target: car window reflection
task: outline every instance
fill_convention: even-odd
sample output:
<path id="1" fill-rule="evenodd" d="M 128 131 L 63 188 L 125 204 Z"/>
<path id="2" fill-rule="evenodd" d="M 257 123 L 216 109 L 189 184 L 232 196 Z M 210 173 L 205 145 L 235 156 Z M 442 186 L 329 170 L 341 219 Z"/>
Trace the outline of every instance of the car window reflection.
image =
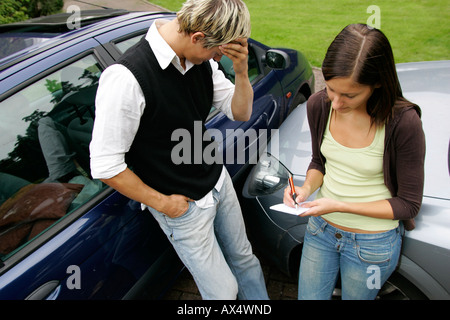
<path id="1" fill-rule="evenodd" d="M 90 177 L 89 160 L 89 146 L 94 119 L 94 100 L 102 68 L 91 54 L 46 76 L 0 103 L 0 256 L 4 259 L 68 213 L 87 201 L 104 187 L 101 182 Z"/>

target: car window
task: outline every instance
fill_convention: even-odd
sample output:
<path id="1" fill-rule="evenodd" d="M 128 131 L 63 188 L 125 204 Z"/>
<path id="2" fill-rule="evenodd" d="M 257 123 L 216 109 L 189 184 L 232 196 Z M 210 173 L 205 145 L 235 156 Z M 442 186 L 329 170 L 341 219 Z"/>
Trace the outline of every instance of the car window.
<path id="1" fill-rule="evenodd" d="M 0 33 L 0 59 L 7 57 L 17 52 L 30 47 L 44 42 L 48 40 L 51 36 L 45 36 L 38 34 L 28 33 L 24 34 L 4 33 Z"/>
<path id="2" fill-rule="evenodd" d="M 248 71 L 249 79 L 251 83 L 257 78 L 261 75 L 261 70 L 260 72 L 259 66 L 256 55 L 252 48 L 250 46 L 249 49 L 248 67 Z"/>
<path id="3" fill-rule="evenodd" d="M 260 75 L 260 73 L 255 52 L 249 47 L 248 69 L 249 79 L 251 83 Z M 234 83 L 235 81 L 235 73 L 233 67 L 233 63 L 231 59 L 223 55 L 220 61 L 219 67 L 224 73 L 227 78 Z M 210 114 L 207 120 L 213 117 L 217 111 L 216 107 L 211 107 Z"/>
<path id="4" fill-rule="evenodd" d="M 255 52 L 249 47 L 248 67 L 248 71 L 249 79 L 251 83 L 260 75 L 260 72 Z M 231 82 L 235 83 L 235 73 L 233 67 L 233 63 L 231 59 L 223 55 L 219 64 L 219 68 L 223 71 L 225 75 Z M 207 120 L 211 119 L 215 115 L 217 111 L 216 107 L 211 107 L 210 114 Z"/>
<path id="5" fill-rule="evenodd" d="M 87 201 L 104 187 L 102 183 L 89 177 L 89 146 L 94 117 L 94 101 L 100 75 L 102 69 L 94 57 L 90 55 L 47 75 L 4 100 L 0 104 L 0 256 L 4 259 L 21 246 Z"/>
<path id="6" fill-rule="evenodd" d="M 253 82 L 260 74 L 260 70 L 258 64 L 256 55 L 254 51 L 251 47 L 249 47 L 248 66 L 248 74 L 250 82 Z M 235 73 L 233 68 L 233 64 L 231 59 L 223 55 L 220 61 L 220 66 L 226 77 L 234 83 L 235 81 Z"/>
<path id="7" fill-rule="evenodd" d="M 131 47 L 139 41 L 144 35 L 141 34 L 125 40 L 120 41 L 116 43 L 117 48 L 119 49 L 121 53 L 124 53 L 127 49 Z"/>

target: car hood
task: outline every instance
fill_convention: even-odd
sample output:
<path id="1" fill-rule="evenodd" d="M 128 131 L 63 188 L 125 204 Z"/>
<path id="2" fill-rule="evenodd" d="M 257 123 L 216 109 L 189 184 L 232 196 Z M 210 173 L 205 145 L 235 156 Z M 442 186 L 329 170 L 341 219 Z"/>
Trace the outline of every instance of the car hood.
<path id="1" fill-rule="evenodd" d="M 449 166 L 450 128 L 449 124 L 450 114 L 450 61 L 431 61 L 427 62 L 405 63 L 397 65 L 398 76 L 402 87 L 404 97 L 418 105 L 422 111 L 422 120 L 426 141 L 425 174 L 425 178 L 424 195 L 444 199 L 450 199 L 450 178 L 449 174 L 450 170 Z"/>
<path id="2" fill-rule="evenodd" d="M 398 64 L 397 69 L 404 96 L 411 101 L 419 105 L 422 111 L 422 119 L 426 140 L 427 147 L 425 165 L 425 181 L 424 196 L 436 197 L 443 199 L 450 199 L 449 155 L 450 129 L 448 122 L 450 118 L 450 61 L 435 61 L 431 62 L 422 62 Z M 311 157 L 311 145 L 309 129 L 306 113 L 306 102 L 296 108 L 280 127 L 278 131 L 272 138 L 268 150 L 276 157 L 295 175 L 305 176 Z"/>

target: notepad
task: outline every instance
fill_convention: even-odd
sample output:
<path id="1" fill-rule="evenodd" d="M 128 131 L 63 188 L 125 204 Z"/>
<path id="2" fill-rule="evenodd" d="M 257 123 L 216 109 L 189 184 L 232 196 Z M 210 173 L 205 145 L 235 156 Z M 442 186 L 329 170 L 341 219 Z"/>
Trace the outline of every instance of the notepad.
<path id="1" fill-rule="evenodd" d="M 297 208 L 290 207 L 286 205 L 283 203 L 275 205 L 274 205 L 270 207 L 270 209 L 286 213 L 294 215 L 300 215 L 310 209 L 308 208 L 301 208 L 300 206 Z"/>

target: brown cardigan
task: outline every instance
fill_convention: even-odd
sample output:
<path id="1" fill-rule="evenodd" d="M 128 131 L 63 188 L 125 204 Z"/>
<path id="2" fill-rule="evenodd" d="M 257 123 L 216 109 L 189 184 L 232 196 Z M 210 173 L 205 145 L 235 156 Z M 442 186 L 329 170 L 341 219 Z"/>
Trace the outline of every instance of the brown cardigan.
<path id="1" fill-rule="evenodd" d="M 402 220 L 406 230 L 411 230 L 415 228 L 414 218 L 418 213 L 421 206 L 423 194 L 424 178 L 425 138 L 420 117 L 420 109 L 416 106 L 412 105 L 403 108 L 386 124 L 385 137 L 385 148 L 383 160 L 384 181 L 392 196 L 388 201 L 392 207 L 395 220 Z M 307 105 L 307 114 L 311 132 L 312 146 L 312 160 L 308 169 L 316 169 L 325 174 L 325 158 L 320 151 L 323 135 L 325 131 L 331 105 L 325 89 L 316 93 L 309 98 Z"/>

